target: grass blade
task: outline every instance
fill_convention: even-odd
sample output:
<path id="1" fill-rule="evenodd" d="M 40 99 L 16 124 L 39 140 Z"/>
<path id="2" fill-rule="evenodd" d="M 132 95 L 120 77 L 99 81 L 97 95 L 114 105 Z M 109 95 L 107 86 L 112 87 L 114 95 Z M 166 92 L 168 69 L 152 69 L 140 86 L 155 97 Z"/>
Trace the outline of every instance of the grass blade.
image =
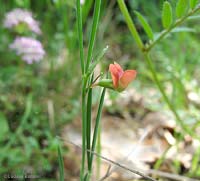
<path id="1" fill-rule="evenodd" d="M 100 16 L 101 4 L 101 0 L 96 0 L 95 2 L 95 6 L 93 19 L 92 28 L 90 36 L 89 45 L 87 58 L 86 65 L 86 71 L 87 71 L 91 61 L 93 52 L 94 45 L 97 32 L 98 25 Z"/>
<path id="2" fill-rule="evenodd" d="M 91 116 L 92 110 L 91 112 L 92 108 L 92 88 L 89 88 L 87 102 L 87 124 L 86 128 L 87 136 L 86 146 L 88 151 L 87 152 L 87 157 L 88 165 L 89 167 L 90 154 L 89 149 L 90 151 L 91 145 Z M 92 84 L 93 80 L 93 74 L 91 78 L 90 84 Z"/>
<path id="3" fill-rule="evenodd" d="M 94 152 L 95 150 L 97 140 L 99 127 L 101 117 L 102 111 L 104 100 L 106 89 L 105 87 L 102 92 L 99 105 L 97 114 L 95 126 L 93 138 L 91 151 Z M 93 154 L 92 152 L 90 159 L 89 166 L 89 171 L 91 174 L 92 170 Z"/>
<path id="4" fill-rule="evenodd" d="M 62 155 L 61 149 L 59 143 L 58 145 L 58 150 L 57 148 L 58 153 L 59 165 L 59 171 L 60 179 L 58 180 L 63 181 L 64 181 L 64 165 Z"/>
<path id="5" fill-rule="evenodd" d="M 94 62 L 92 64 L 91 63 L 89 67 L 88 74 L 94 73 L 93 72 L 97 64 L 100 63 L 101 60 L 104 55 L 108 49 L 108 46 L 105 46 L 107 47 L 103 49 L 99 54 L 95 60 L 94 58 Z"/>
<path id="6" fill-rule="evenodd" d="M 86 73 L 85 72 L 84 57 L 83 41 L 83 32 L 82 17 L 82 11 L 81 7 L 80 0 L 75 1 L 77 2 L 76 6 L 77 8 L 77 12 L 76 17 L 77 15 L 78 32 L 79 42 L 80 54 L 81 66 L 82 74 Z"/>

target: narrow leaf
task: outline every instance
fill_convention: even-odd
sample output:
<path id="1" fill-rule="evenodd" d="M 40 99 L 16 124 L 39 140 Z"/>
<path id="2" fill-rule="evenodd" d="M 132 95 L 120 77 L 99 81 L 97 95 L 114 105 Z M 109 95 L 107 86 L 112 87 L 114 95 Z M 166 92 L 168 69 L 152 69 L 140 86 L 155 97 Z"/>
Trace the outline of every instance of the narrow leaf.
<path id="1" fill-rule="evenodd" d="M 102 113 L 102 111 L 104 100 L 106 89 L 105 87 L 102 92 L 100 100 L 97 114 L 95 126 L 94 131 L 92 143 L 92 152 L 96 151 L 95 150 L 97 140 L 97 136 L 98 134 L 100 121 Z M 90 172 L 92 168 L 93 157 L 93 153 L 91 153 L 89 168 Z"/>
<path id="2" fill-rule="evenodd" d="M 163 5 L 162 16 L 162 23 L 164 28 L 167 29 L 171 26 L 173 20 L 172 9 L 171 4 L 167 1 L 165 1 Z"/>
<path id="3" fill-rule="evenodd" d="M 188 7 L 188 0 L 178 0 L 176 7 L 176 14 L 177 18 L 179 18 L 183 16 L 187 11 Z"/>
<path id="4" fill-rule="evenodd" d="M 152 30 L 146 19 L 138 12 L 136 10 L 135 13 L 139 20 L 141 24 L 144 29 L 144 30 L 149 38 L 149 39 L 153 40 L 154 39 L 154 35 Z"/>
<path id="5" fill-rule="evenodd" d="M 193 15 L 195 16 L 191 16 L 186 19 L 188 20 L 199 20 L 200 19 L 200 15 Z"/>
<path id="6" fill-rule="evenodd" d="M 104 55 L 108 49 L 108 46 L 105 47 L 107 48 L 104 48 L 96 58 L 95 58 L 93 63 L 91 64 L 90 64 L 88 72 L 88 74 L 91 74 L 96 66 L 101 60 Z"/>
<path id="7" fill-rule="evenodd" d="M 193 9 L 195 8 L 198 3 L 198 0 L 190 0 L 190 8 Z"/>
<path id="8" fill-rule="evenodd" d="M 186 32 L 191 32 L 195 33 L 196 32 L 194 28 L 182 27 L 178 27 L 174 28 L 171 32 L 173 33 Z"/>
<path id="9" fill-rule="evenodd" d="M 87 146 L 86 145 L 87 149 L 87 156 L 88 166 L 89 164 L 90 157 L 90 153 L 89 151 L 91 147 L 91 123 L 92 117 L 91 119 L 92 111 L 92 88 L 89 88 L 87 100 L 87 109 L 86 113 L 87 117 L 87 125 L 86 127 L 87 131 L 86 129 L 87 135 L 87 139 L 86 144 Z M 93 75 L 91 76 L 90 85 L 91 85 L 93 81 Z"/>
<path id="10" fill-rule="evenodd" d="M 58 180 L 63 181 L 64 181 L 64 165 L 62 155 L 61 149 L 59 144 L 58 146 L 58 152 L 59 166 L 59 171 L 60 179 Z"/>
<path id="11" fill-rule="evenodd" d="M 102 0 L 96 0 L 95 2 L 94 9 L 94 13 L 93 18 L 92 27 L 90 35 L 89 43 L 88 52 L 86 64 L 86 71 L 88 70 L 92 57 L 94 46 L 95 41 L 98 28 L 99 21 L 100 17 L 101 7 Z"/>

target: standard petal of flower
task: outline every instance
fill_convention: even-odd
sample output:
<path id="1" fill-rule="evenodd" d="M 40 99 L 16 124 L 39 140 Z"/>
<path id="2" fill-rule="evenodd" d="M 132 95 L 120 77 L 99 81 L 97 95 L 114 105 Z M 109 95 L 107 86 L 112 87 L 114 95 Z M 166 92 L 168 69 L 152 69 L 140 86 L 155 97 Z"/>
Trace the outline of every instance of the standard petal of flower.
<path id="1" fill-rule="evenodd" d="M 114 89 L 115 88 L 119 87 L 118 86 L 119 78 L 120 78 L 118 69 L 116 67 L 114 64 L 110 64 L 109 67 L 109 71 L 110 71 L 113 82 Z"/>
<path id="2" fill-rule="evenodd" d="M 135 79 L 137 73 L 136 70 L 126 70 L 122 76 L 119 81 L 120 87 L 124 89 L 129 85 L 129 83 Z"/>
<path id="3" fill-rule="evenodd" d="M 119 76 L 121 77 L 124 71 L 123 70 L 119 64 L 115 62 L 114 63 L 115 69 L 117 70 L 120 75 Z"/>

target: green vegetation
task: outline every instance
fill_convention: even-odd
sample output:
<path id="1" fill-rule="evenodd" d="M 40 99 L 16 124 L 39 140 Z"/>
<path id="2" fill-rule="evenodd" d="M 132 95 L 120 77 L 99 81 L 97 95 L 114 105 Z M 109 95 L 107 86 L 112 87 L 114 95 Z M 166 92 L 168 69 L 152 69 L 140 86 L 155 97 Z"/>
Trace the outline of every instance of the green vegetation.
<path id="1" fill-rule="evenodd" d="M 101 121 L 104 97 L 108 96 L 111 101 L 115 102 L 121 93 L 114 92 L 115 89 L 112 84 L 109 67 L 114 61 L 119 63 L 126 70 L 133 69 L 137 70 L 137 79 L 128 87 L 134 89 L 144 97 L 148 97 L 148 92 L 153 89 L 156 93 L 157 102 L 153 101 L 142 108 L 128 107 L 142 113 L 146 109 L 150 112 L 165 112 L 176 122 L 176 126 L 171 132 L 176 141 L 175 145 L 170 145 L 151 167 L 157 170 L 161 168 L 170 149 L 174 147 L 181 152 L 181 148 L 177 146 L 189 136 L 199 149 L 200 135 L 199 129 L 200 113 L 200 68 L 199 53 L 200 43 L 199 39 L 200 29 L 198 24 L 200 7 L 197 0 L 159 1 L 132 0 L 128 1 L 120 0 L 85 0 L 85 2 L 73 0 L 44 0 L 40 1 L 28 0 L 15 0 L 11 1 L 1 0 L 0 13 L 0 41 L 0 130 L 0 179 L 6 174 L 22 175 L 29 173 L 42 176 L 41 178 L 66 180 L 71 174 L 66 165 L 65 157 L 71 154 L 67 141 L 63 136 L 65 127 L 72 125 L 78 118 L 79 122 L 78 130 L 82 126 L 82 159 L 75 177 L 86 181 L 90 180 L 93 174 L 100 178 L 100 166 L 103 160 L 97 159 L 97 172 L 93 171 L 95 152 L 101 154 L 101 143 L 105 140 L 101 140 Z M 191 166 L 183 171 L 180 160 L 174 158 L 172 164 L 174 174 L 200 179 L 200 171 L 199 162 L 200 152 L 197 148 L 191 154 Z M 8 14 L 17 8 L 33 14 L 25 14 L 34 20 L 20 18 L 20 10 L 13 16 L 20 19 L 17 25 Z M 106 105 L 105 112 L 112 115 L 120 113 L 119 104 Z M 100 78 L 106 81 L 97 85 L 108 88 L 99 89 L 96 85 Z"/>

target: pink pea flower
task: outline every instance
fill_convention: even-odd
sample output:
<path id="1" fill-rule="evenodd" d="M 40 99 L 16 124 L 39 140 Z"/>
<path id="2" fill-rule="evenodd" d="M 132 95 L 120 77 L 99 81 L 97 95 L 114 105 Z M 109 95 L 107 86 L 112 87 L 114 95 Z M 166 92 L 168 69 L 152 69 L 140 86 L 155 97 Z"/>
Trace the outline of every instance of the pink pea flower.
<path id="1" fill-rule="evenodd" d="M 114 62 L 114 64 L 110 64 L 109 69 L 109 70 L 111 74 L 113 86 L 114 89 L 120 92 L 127 88 L 131 81 L 132 82 L 135 78 L 137 73 L 136 70 L 126 70 L 124 71 L 118 63 Z"/>
<path id="2" fill-rule="evenodd" d="M 121 92 L 125 90 L 131 82 L 132 81 L 135 79 L 137 73 L 136 70 L 123 70 L 120 65 L 115 62 L 113 63 L 115 64 L 110 64 L 109 69 L 109 70 L 111 74 L 112 79 L 101 79 L 99 82 L 95 83 L 92 84 L 91 87 L 99 86 L 107 88 Z"/>

